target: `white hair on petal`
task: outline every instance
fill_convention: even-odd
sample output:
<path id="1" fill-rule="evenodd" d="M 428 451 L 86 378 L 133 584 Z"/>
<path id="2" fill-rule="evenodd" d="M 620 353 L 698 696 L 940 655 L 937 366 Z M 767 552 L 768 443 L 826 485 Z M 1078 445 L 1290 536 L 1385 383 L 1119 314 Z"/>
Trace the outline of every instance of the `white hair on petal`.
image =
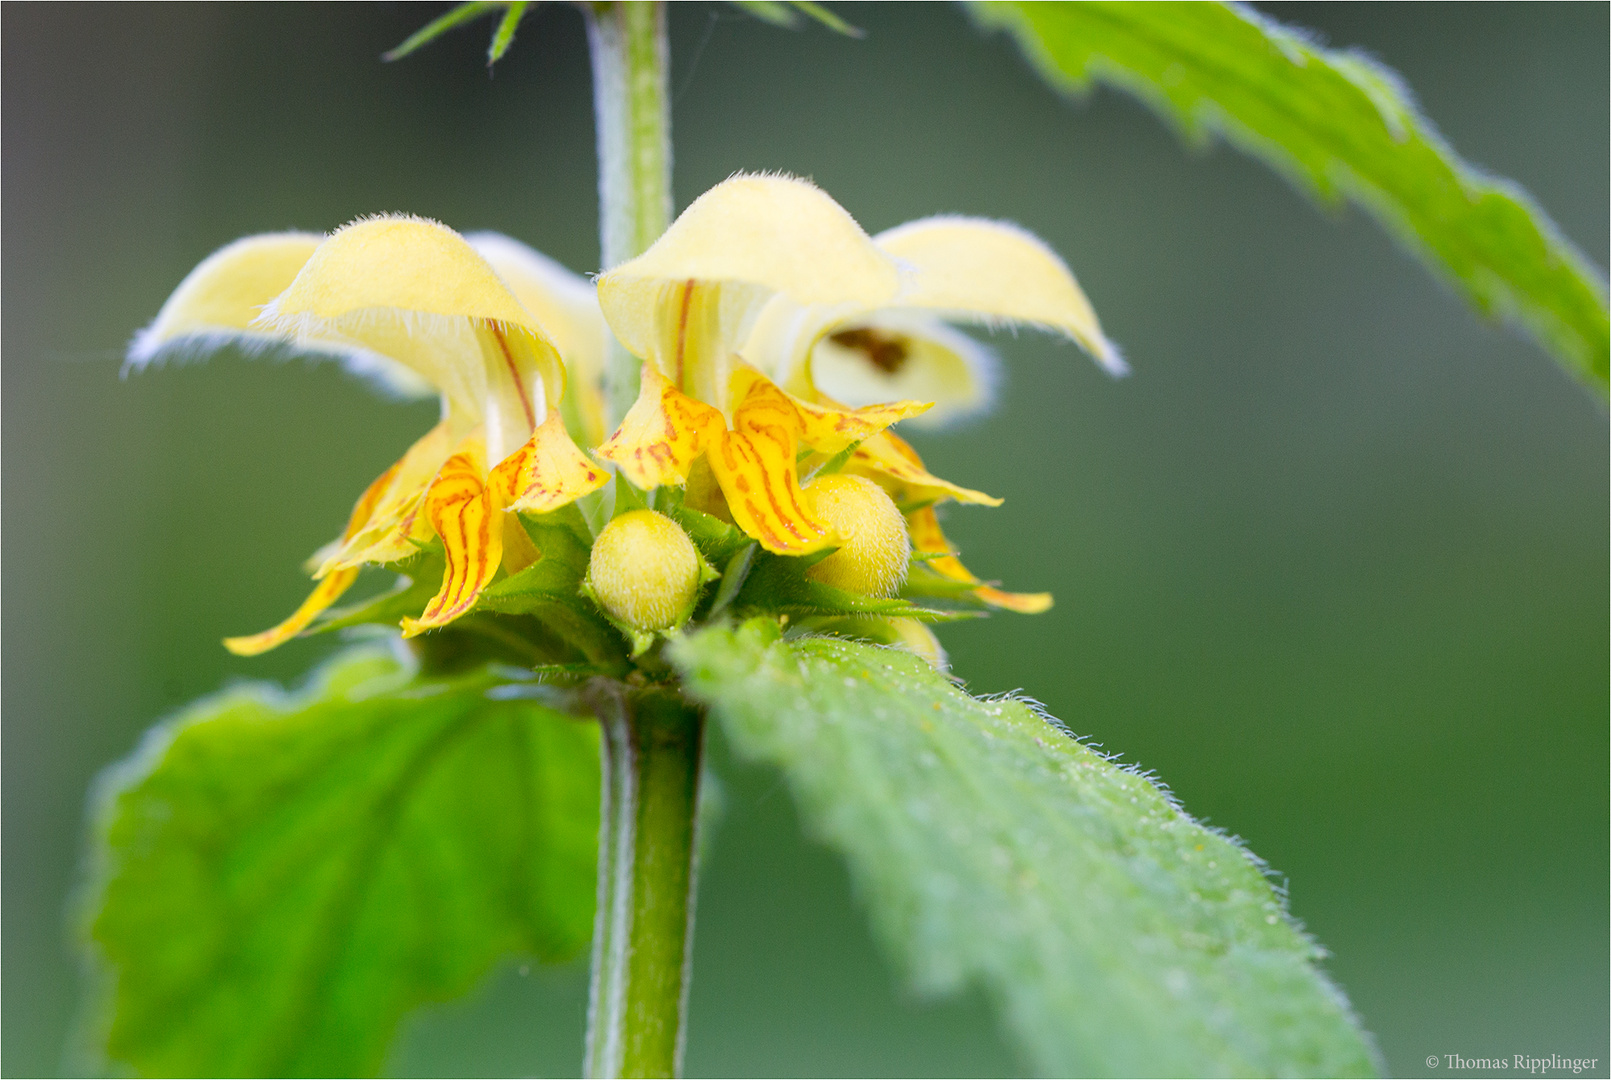
<path id="1" fill-rule="evenodd" d="M 287 344 L 279 335 L 221 328 L 201 329 L 175 336 L 159 334 L 154 325 L 139 330 L 130 343 L 120 375 L 125 378 L 132 372 L 139 372 L 150 366 L 203 362 L 213 353 L 232 346 L 249 357 L 255 357 Z"/>
<path id="2" fill-rule="evenodd" d="M 290 240 L 303 240 L 316 245 L 325 238 L 322 234 L 287 229 L 282 232 L 250 235 L 231 242 L 211 253 L 191 270 L 170 295 L 150 324 L 138 331 L 128 346 L 123 374 L 142 368 L 167 351 L 170 344 L 181 339 L 195 339 L 199 342 L 210 342 L 209 349 L 232 341 L 245 351 L 257 352 L 274 343 L 272 339 L 263 342 L 247 343 L 252 336 L 248 331 L 227 326 L 208 328 L 200 326 L 177 334 L 160 329 L 176 304 L 186 297 L 222 263 L 226 263 L 242 250 L 266 243 Z M 194 351 L 198 346 L 193 344 L 187 351 Z M 189 359 L 200 359 L 192 354 Z"/>
<path id="3" fill-rule="evenodd" d="M 725 182 L 744 179 L 762 179 L 781 180 L 795 182 L 819 191 L 822 190 L 811 177 L 796 175 L 785 170 L 768 170 L 748 171 L 740 169 L 730 174 L 721 182 Z"/>
<path id="4" fill-rule="evenodd" d="M 282 362 L 301 357 L 315 362 L 334 360 L 347 372 L 387 399 L 401 401 L 423 400 L 437 393 L 422 377 L 392 359 L 363 348 L 330 340 L 292 339 L 276 333 L 216 329 L 199 331 L 151 342 L 148 328 L 136 335 L 120 373 L 123 378 L 151 367 L 176 366 L 205 362 L 222 349 L 233 348 L 248 359 L 266 358 Z"/>
<path id="5" fill-rule="evenodd" d="M 164 312 L 131 339 L 122 373 L 124 377 L 154 364 L 200 362 L 224 347 L 232 347 L 250 358 L 273 354 L 284 360 L 298 355 L 312 360 L 335 359 L 348 372 L 389 398 L 404 400 L 428 398 L 437 392 L 426 380 L 401 363 L 361 345 L 340 331 L 335 320 L 325 320 L 309 315 L 288 316 L 278 311 L 279 297 L 262 306 L 248 328 L 201 327 L 174 335 L 160 332 Z M 375 214 L 358 217 L 323 237 L 293 232 L 246 237 L 219 250 L 197 267 L 173 295 L 177 297 L 197 274 L 242 245 L 283 236 L 325 240 L 355 226 L 378 221 L 413 222 L 452 232 L 442 223 L 412 214 Z M 414 335 L 434 324 L 426 320 L 452 318 L 441 316 L 409 319 L 422 313 L 393 312 L 403 317 L 404 332 Z M 363 314 L 379 322 L 384 310 Z"/>
<path id="6" fill-rule="evenodd" d="M 399 222 L 421 224 L 442 229 L 451 233 L 455 231 L 436 219 L 405 212 L 379 212 L 359 216 L 339 227 L 328 234 L 330 238 L 359 225 L 381 222 Z"/>

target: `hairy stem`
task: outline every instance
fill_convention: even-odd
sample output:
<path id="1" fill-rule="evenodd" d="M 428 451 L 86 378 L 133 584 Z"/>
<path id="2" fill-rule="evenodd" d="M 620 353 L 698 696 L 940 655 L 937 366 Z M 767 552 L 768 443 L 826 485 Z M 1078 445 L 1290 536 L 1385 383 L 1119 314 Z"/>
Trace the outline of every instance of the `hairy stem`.
<path id="1" fill-rule="evenodd" d="M 603 771 L 598 889 L 585 1071 L 589 1077 L 670 1077 L 680 1073 L 693 926 L 698 795 L 704 714 L 673 691 L 629 691 L 618 682 L 595 683 L 594 709 L 600 720 Z"/>
<path id="2" fill-rule="evenodd" d="M 696 814 L 704 715 L 674 692 L 632 690 L 617 682 L 601 681 L 593 686 L 594 713 L 600 718 L 603 768 L 598 895 L 585 1069 L 591 1077 L 670 1077 L 680 1068 L 692 931 Z M 659 0 L 597 2 L 588 9 L 598 142 L 601 261 L 606 270 L 641 254 L 665 231 L 671 217 L 671 159 L 666 8 Z M 607 423 L 615 428 L 637 395 L 639 361 L 612 339 L 606 365 Z"/>
<path id="3" fill-rule="evenodd" d="M 592 5 L 588 22 L 593 71 L 599 169 L 601 264 L 606 270 L 641 254 L 664 232 L 670 220 L 672 206 L 669 77 L 666 5 L 658 0 L 621 0 Z M 607 365 L 608 425 L 613 428 L 633 402 L 638 388 L 638 361 L 612 340 Z"/>

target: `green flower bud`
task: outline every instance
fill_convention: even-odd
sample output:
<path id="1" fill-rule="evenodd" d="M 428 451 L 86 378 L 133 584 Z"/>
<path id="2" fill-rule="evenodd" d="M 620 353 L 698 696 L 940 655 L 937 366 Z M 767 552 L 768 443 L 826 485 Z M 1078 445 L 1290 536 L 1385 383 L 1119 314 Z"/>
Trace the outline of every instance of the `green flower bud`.
<path id="1" fill-rule="evenodd" d="M 624 625 L 642 632 L 672 629 L 690 616 L 701 584 L 701 560 L 691 540 L 673 520 L 651 510 L 637 510 L 620 515 L 610 522 L 595 540 L 589 562 L 587 582 L 593 596 L 609 615 Z"/>
<path id="2" fill-rule="evenodd" d="M 843 474 L 835 474 L 818 478 L 805 491 L 811 499 L 815 516 L 841 538 L 839 549 L 806 571 L 809 578 L 849 592 L 875 597 L 891 597 L 905 582 L 912 548 L 904 517 L 883 489 L 867 478 Z"/>

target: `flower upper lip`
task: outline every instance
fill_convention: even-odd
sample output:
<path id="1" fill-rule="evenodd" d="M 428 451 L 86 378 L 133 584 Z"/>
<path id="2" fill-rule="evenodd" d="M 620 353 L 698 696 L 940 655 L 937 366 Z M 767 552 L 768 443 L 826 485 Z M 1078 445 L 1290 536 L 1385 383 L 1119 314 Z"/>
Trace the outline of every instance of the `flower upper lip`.
<path id="1" fill-rule="evenodd" d="M 337 231 L 317 248 L 287 288 L 266 305 L 251 327 L 280 333 L 293 340 L 336 341 L 389 357 L 410 369 L 442 394 L 449 420 L 458 432 L 484 423 L 493 463 L 521 444 L 563 397 L 565 369 L 550 336 L 477 251 L 447 227 L 415 217 L 384 217 L 360 220 Z"/>
<path id="2" fill-rule="evenodd" d="M 1118 350 L 1104 335 L 1091 305 L 1066 265 L 1040 239 L 1009 223 L 949 215 L 919 219 L 870 237 L 832 199 L 807 182 L 783 177 L 750 175 L 732 178 L 700 196 L 648 252 L 598 277 L 599 299 L 610 327 L 633 354 L 655 363 L 680 388 L 731 414 L 732 401 L 722 399 L 735 355 L 793 393 L 828 390 L 811 377 L 812 358 L 824 341 L 847 331 L 889 331 L 893 338 L 927 345 L 918 367 L 933 368 L 932 357 L 949 356 L 961 372 L 913 371 L 900 388 L 916 399 L 941 402 L 934 419 L 986 396 L 984 385 L 953 386 L 959 377 L 976 385 L 987 381 L 985 349 L 944 327 L 942 320 L 1039 327 L 1075 341 L 1113 375 L 1127 370 Z M 688 369 L 686 354 L 690 332 L 703 349 L 707 379 Z"/>

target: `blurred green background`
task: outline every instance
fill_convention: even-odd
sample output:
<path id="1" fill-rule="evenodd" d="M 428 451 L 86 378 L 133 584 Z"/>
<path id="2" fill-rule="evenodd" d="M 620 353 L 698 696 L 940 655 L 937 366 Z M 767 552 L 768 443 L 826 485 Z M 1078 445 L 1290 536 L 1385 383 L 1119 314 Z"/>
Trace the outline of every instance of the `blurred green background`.
<path id="1" fill-rule="evenodd" d="M 1136 103 L 1107 91 L 1070 105 L 1041 88 L 1002 37 L 982 35 L 949 6 L 844 6 L 867 38 L 776 31 L 725 8 L 687 2 L 672 13 L 677 203 L 741 168 L 811 175 L 872 231 L 938 211 L 1021 221 L 1068 257 L 1136 373 L 1114 382 L 1064 344 L 1001 334 L 1004 377 L 999 410 L 959 432 L 915 438 L 936 473 L 1007 497 L 1003 509 L 956 511 L 948 527 L 976 571 L 1059 597 L 1047 617 L 1006 616 L 945 631 L 957 670 L 977 692 L 1024 688 L 1081 733 L 1157 772 L 1195 813 L 1240 836 L 1290 880 L 1293 910 L 1335 954 L 1330 964 L 1399 1074 L 1425 1074 L 1429 1054 L 1608 1056 L 1607 427 L 1604 410 L 1528 342 L 1477 320 L 1358 212 L 1319 213 L 1265 169 L 1223 148 L 1191 153 Z M 356 493 L 430 423 L 433 407 L 386 404 L 333 368 L 222 357 L 119 381 L 121 347 L 197 260 L 237 235 L 289 227 L 330 229 L 361 213 L 404 210 L 515 235 L 582 271 L 597 268 L 591 100 L 580 16 L 560 4 L 541 8 L 489 80 L 485 24 L 393 66 L 376 59 L 440 6 L 6 6 L 3 13 L 4 467 L 10 617 L 3 626 L 3 1071 L 10 1076 L 58 1071 L 76 997 L 63 909 L 75 879 L 86 785 L 158 716 L 234 677 L 295 678 L 332 645 L 302 641 L 258 661 L 230 658 L 217 639 L 274 623 L 302 597 L 299 561 L 338 529 Z M 1001 1074 L 1021 1069 L 978 996 L 938 1003 L 913 999 L 878 956 L 835 858 L 803 837 L 777 775 L 732 767 L 716 746 L 729 804 L 702 875 L 687 1070 L 696 1074 Z M 1472 161 L 1524 184 L 1597 264 L 1608 258 L 1606 6 L 1270 5 L 1270 13 L 1371 51 L 1404 74 L 1447 137 Z M 397 1073 L 574 1073 L 579 1065 L 586 971 L 507 968 L 473 997 L 411 1020 L 392 1063 Z"/>

